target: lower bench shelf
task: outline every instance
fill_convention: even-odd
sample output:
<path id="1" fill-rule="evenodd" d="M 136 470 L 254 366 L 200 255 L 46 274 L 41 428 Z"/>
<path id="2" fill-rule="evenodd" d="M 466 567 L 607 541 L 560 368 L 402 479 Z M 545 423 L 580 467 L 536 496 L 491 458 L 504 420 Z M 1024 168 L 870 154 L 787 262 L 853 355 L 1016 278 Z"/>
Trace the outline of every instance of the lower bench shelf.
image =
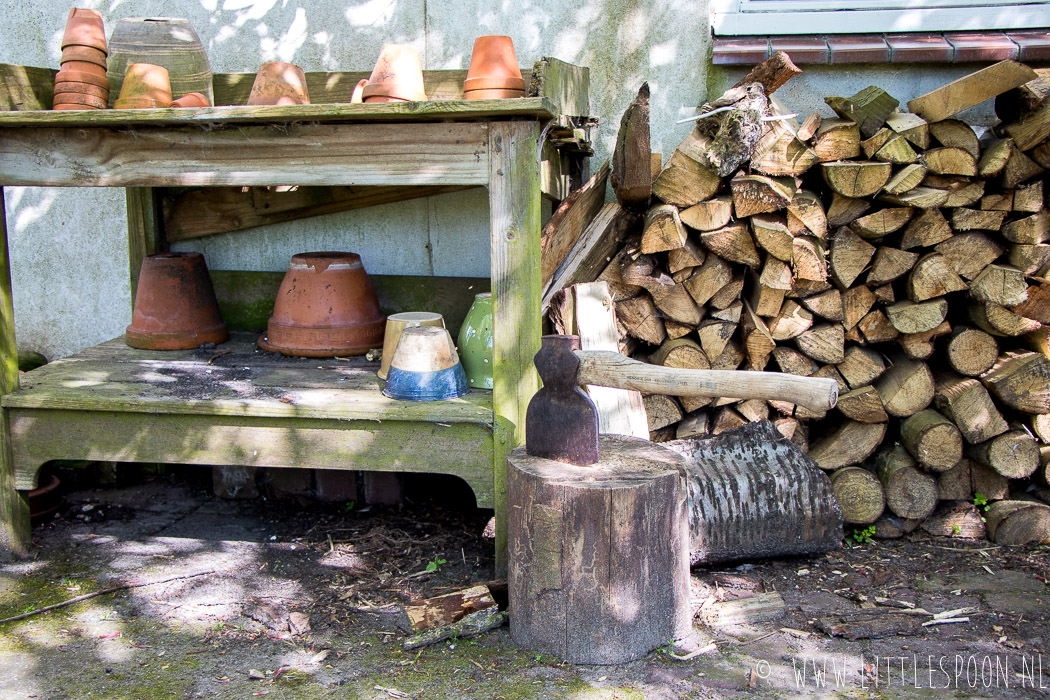
<path id="1" fill-rule="evenodd" d="M 459 476 L 471 486 L 479 507 L 494 507 L 492 393 L 475 390 L 458 399 L 430 402 L 403 402 L 382 396 L 383 382 L 376 375 L 378 363 L 359 358 L 307 359 L 282 357 L 255 349 L 256 334 L 235 333 L 229 342 L 214 347 L 183 351 L 148 351 L 129 348 L 120 337 L 24 374 L 20 389 L 3 397 L 0 402 L 9 419 L 17 490 L 35 489 L 39 466 L 56 459 L 189 464 L 439 473 Z"/>

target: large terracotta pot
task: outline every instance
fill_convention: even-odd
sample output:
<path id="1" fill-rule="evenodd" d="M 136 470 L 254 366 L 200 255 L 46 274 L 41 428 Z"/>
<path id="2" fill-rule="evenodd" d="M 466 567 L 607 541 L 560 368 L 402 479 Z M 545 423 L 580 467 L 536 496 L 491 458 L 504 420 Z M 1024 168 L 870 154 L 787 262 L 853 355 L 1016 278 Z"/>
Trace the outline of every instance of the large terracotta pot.
<path id="1" fill-rule="evenodd" d="M 390 398 L 412 401 L 431 401 L 455 398 L 469 392 L 465 374 L 448 331 L 442 327 L 426 326 L 405 328 L 400 337 L 390 365 L 386 384 L 382 393 Z"/>
<path id="2" fill-rule="evenodd" d="M 359 256 L 355 253 L 326 251 L 294 254 L 278 292 L 273 315 L 269 320 L 267 334 L 258 341 L 263 350 L 304 357 L 325 357 L 362 354 L 381 345 L 385 319 L 379 308 L 378 300 Z"/>
<path id="3" fill-rule="evenodd" d="M 69 46 L 85 46 L 94 48 L 103 52 L 107 52 L 104 24 L 101 14 L 96 10 L 80 8 L 72 8 L 69 13 L 61 45 L 63 49 Z"/>
<path id="4" fill-rule="evenodd" d="M 119 94 L 127 67 L 134 63 L 149 63 L 162 66 L 169 71 L 172 94 L 183 95 L 192 92 L 200 92 L 206 95 L 210 103 L 214 103 L 211 69 L 204 47 L 189 21 L 182 18 L 140 18 L 122 18 L 112 31 L 109 44 L 108 76 L 112 86 L 111 98 Z"/>
<path id="5" fill-rule="evenodd" d="M 363 87 L 362 96 L 365 103 L 400 101 L 423 101 L 427 99 L 425 95 L 420 56 L 419 52 L 411 46 L 392 44 L 388 44 L 383 46 L 367 84 Z"/>
<path id="6" fill-rule="evenodd" d="M 525 93 L 525 84 L 520 71 L 511 38 L 507 36 L 480 36 L 475 41 L 470 66 L 464 84 L 464 98 L 469 99 L 499 99 L 523 97 Z"/>
<path id="7" fill-rule="evenodd" d="M 258 70 L 247 103 L 249 105 L 279 105 L 310 104 L 305 74 L 302 68 L 294 64 L 281 62 L 268 62 L 262 64 Z"/>
<path id="8" fill-rule="evenodd" d="M 491 293 L 478 293 L 464 320 L 458 336 L 458 350 L 469 384 L 473 388 L 493 389 L 493 306 Z"/>
<path id="9" fill-rule="evenodd" d="M 127 328 L 125 338 L 128 345 L 137 348 L 155 350 L 191 349 L 205 343 L 221 343 L 229 339 L 227 328 L 220 315 L 212 284 L 203 255 L 196 252 L 169 252 L 147 256 L 143 261 L 136 293 L 132 322 Z"/>

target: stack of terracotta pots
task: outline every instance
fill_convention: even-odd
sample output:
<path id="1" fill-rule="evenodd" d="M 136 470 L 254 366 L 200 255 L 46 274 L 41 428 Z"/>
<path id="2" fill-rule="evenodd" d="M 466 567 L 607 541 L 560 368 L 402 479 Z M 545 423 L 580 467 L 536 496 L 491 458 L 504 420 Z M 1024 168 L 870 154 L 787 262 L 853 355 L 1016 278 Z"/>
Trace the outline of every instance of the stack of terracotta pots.
<path id="1" fill-rule="evenodd" d="M 54 110 L 82 110 L 105 109 L 108 103 L 110 84 L 106 76 L 108 54 L 102 14 L 92 9 L 73 8 L 69 14 L 62 42 L 61 66 L 55 80 L 53 106 Z"/>

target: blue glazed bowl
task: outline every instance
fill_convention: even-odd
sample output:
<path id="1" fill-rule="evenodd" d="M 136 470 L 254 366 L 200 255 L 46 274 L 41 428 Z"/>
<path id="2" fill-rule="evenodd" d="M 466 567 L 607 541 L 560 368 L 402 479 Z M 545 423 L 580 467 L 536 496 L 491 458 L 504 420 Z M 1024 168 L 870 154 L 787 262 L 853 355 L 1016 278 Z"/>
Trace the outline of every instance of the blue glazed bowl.
<path id="1" fill-rule="evenodd" d="M 415 401 L 433 401 L 455 398 L 468 392 L 469 388 L 465 373 L 448 331 L 441 326 L 417 326 L 403 329 L 388 370 L 387 383 L 382 393 L 392 399 Z"/>

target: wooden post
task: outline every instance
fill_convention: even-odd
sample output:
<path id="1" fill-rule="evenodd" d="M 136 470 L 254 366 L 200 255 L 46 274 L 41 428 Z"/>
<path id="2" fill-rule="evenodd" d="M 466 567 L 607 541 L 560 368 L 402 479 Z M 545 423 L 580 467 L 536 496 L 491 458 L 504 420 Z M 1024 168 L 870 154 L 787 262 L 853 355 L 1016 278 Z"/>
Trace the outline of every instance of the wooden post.
<path id="1" fill-rule="evenodd" d="M 129 272 L 131 303 L 134 304 L 140 270 L 144 257 L 159 252 L 164 239 L 161 226 L 155 189 L 147 187 L 127 187 L 126 192 L 126 203 L 128 227 L 127 233 L 128 237 Z"/>
<path id="2" fill-rule="evenodd" d="M 30 538 L 29 508 L 25 493 L 15 490 L 14 465 L 11 448 L 11 437 L 7 412 L 3 409 L 0 413 L 0 559 L 24 555 L 27 550 Z M 15 339 L 11 282 L 3 188 L 0 186 L 0 396 L 10 393 L 18 388 L 18 374 L 17 351 Z"/>
<path id="3" fill-rule="evenodd" d="M 493 465 L 496 530 L 495 546 L 497 574 L 502 575 L 507 565 L 507 524 L 506 459 L 510 450 L 524 442 L 526 408 L 540 384 L 532 359 L 540 346 L 541 327 L 540 220 L 540 184 L 536 162 L 540 129 L 538 122 L 493 122 L 489 128 L 489 195 L 491 250 L 491 287 L 493 294 L 493 408 L 494 416 Z"/>
<path id="4" fill-rule="evenodd" d="M 545 651 L 572 663 L 617 664 L 638 659 L 654 649 L 692 633 L 689 595 L 688 531 L 681 472 L 685 460 L 670 450 L 634 437 L 606 435 L 600 437 L 600 462 L 582 467 L 528 455 L 521 447 L 508 456 L 508 486 L 510 562 L 508 576 L 511 638 L 522 647 Z"/>

